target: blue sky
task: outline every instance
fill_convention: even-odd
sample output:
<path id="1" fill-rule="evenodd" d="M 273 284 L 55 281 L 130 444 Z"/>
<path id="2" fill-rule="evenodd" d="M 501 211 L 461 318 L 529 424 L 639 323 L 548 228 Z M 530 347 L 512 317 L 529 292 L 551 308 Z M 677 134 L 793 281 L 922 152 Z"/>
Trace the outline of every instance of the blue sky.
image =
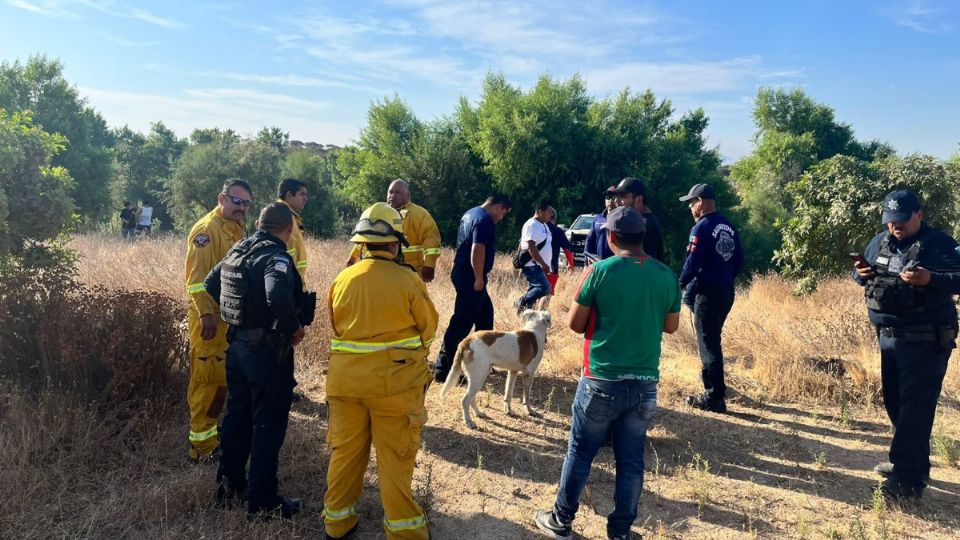
<path id="1" fill-rule="evenodd" d="M 945 158 L 957 152 L 960 141 L 960 4 L 949 0 L 853 1 L 706 1 L 620 2 L 397 0 L 382 2 L 153 2 L 74 0 L 0 0 L 0 59 L 9 61 L 41 52 L 64 61 L 67 76 L 112 125 L 147 131 L 150 121 L 161 120 L 185 137 L 194 127 L 228 127 L 249 135 L 266 125 L 287 129 L 293 139 L 343 145 L 356 138 L 371 101 L 397 93 L 424 120 L 451 113 L 460 95 L 476 101 L 482 79 L 489 70 L 500 71 L 515 83 L 528 88 L 543 72 L 562 79 L 579 72 L 593 95 L 608 96 L 627 86 L 638 91 L 650 87 L 680 112 L 702 106 L 710 116 L 709 140 L 729 160 L 750 152 L 752 99 L 759 86 L 801 87 L 816 99 L 835 108 L 839 120 L 851 124 L 859 138 L 889 141 L 902 153 L 922 152 Z"/>

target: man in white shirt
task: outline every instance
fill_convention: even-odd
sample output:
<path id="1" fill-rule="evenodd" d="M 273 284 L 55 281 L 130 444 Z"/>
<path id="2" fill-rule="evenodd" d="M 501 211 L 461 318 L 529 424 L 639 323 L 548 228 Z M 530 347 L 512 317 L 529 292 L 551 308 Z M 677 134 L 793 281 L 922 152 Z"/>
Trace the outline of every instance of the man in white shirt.
<path id="1" fill-rule="evenodd" d="M 551 290 L 547 274 L 551 271 L 548 262 L 552 254 L 551 233 L 546 223 L 549 221 L 551 209 L 549 202 L 541 201 L 538 205 L 534 215 L 523 225 L 519 249 L 522 265 L 521 269 L 530 286 L 524 295 L 515 301 L 518 314 L 526 309 L 534 309 L 538 300 L 547 296 Z"/>

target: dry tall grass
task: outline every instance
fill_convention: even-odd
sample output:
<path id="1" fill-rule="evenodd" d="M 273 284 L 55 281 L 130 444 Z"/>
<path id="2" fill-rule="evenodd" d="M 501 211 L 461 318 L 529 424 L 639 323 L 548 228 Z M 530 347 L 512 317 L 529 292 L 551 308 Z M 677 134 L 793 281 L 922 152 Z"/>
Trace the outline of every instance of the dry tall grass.
<path id="1" fill-rule="evenodd" d="M 682 406 L 683 396 L 699 389 L 699 361 L 687 311 L 680 331 L 665 339 L 659 416 L 650 436 L 649 470 L 638 529 L 654 538 L 833 538 L 958 537 L 960 520 L 956 513 L 960 472 L 938 457 L 937 484 L 925 508 L 887 513 L 872 510 L 866 488 L 876 483 L 868 468 L 885 454 L 886 422 L 876 405 L 879 376 L 876 350 L 858 287 L 844 280 L 826 282 L 813 296 L 791 297 L 792 283 L 767 275 L 740 292 L 724 333 L 734 414 L 724 417 L 691 413 Z M 327 314 L 321 311 L 298 353 L 298 378 L 306 401 L 294 409 L 281 463 L 284 491 L 307 499 L 310 509 L 293 524 L 250 525 L 241 513 L 211 510 L 212 469 L 185 465 L 186 406 L 163 423 L 136 429 L 139 444 L 131 445 L 121 437 L 126 422 L 105 420 L 86 409 L 67 406 L 53 394 L 34 402 L 5 389 L 0 408 L 0 458 L 5 468 L 0 478 L 18 490 L 13 502 L 0 511 L 0 537 L 225 537 L 321 536 L 319 513 L 326 459 L 323 411 L 324 368 L 330 334 Z M 432 516 L 434 537 L 537 538 L 528 521 L 531 510 L 551 503 L 564 451 L 568 410 L 582 353 L 582 339 L 562 325 L 579 276 L 563 275 L 551 309 L 557 324 L 550 334 L 533 402 L 546 413 L 543 420 L 515 419 L 495 414 L 480 433 L 464 430 L 454 401 L 427 400 L 431 416 L 414 480 L 417 493 Z M 81 236 L 70 244 L 80 255 L 79 278 L 86 285 L 161 293 L 186 306 L 182 272 L 184 241 L 174 236 L 129 244 L 99 236 Z M 613 457 L 600 455 L 576 530 L 587 538 L 601 536 L 612 493 Z M 311 265 L 306 282 L 323 293 L 347 258 L 350 246 L 344 242 L 308 241 Z M 511 303 L 526 287 L 502 256 L 489 280 L 500 330 L 515 326 Z M 945 387 L 937 445 L 956 448 L 960 370 L 952 360 Z M 440 312 L 442 334 L 452 310 L 455 295 L 447 277 L 452 253 L 445 251 L 430 293 Z M 366 516 L 360 538 L 380 538 L 376 492 L 368 488 L 360 507 Z M 479 395 L 482 406 L 493 407 L 500 389 Z"/>

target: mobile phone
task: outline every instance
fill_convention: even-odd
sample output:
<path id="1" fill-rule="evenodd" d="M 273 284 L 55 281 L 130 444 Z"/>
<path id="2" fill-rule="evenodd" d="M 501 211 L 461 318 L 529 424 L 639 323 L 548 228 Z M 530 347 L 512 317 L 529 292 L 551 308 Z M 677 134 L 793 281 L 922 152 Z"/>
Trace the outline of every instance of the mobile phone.
<path id="1" fill-rule="evenodd" d="M 859 253 L 849 253 L 850 258 L 856 263 L 860 264 L 864 266 L 869 266 L 869 265 L 865 258 Z"/>

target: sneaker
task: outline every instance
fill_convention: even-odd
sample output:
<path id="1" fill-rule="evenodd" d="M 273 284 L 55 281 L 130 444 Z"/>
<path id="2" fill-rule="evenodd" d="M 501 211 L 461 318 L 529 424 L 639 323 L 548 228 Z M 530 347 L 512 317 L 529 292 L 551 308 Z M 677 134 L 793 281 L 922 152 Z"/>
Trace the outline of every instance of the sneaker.
<path id="1" fill-rule="evenodd" d="M 274 518 L 280 518 L 286 520 L 292 520 L 293 516 L 300 512 L 302 504 L 300 499 L 296 498 L 279 497 L 280 502 L 275 506 L 271 508 L 261 508 L 257 509 L 249 508 L 247 514 L 248 519 L 255 521 L 269 521 Z"/>
<path id="2" fill-rule="evenodd" d="M 522 313 L 526 308 L 522 302 L 522 298 L 518 298 L 513 304 L 516 312 L 518 315 Z"/>
<path id="3" fill-rule="evenodd" d="M 534 518 L 535 523 L 540 530 L 550 534 L 553 539 L 558 540 L 566 540 L 572 538 L 572 529 L 570 524 L 562 524 L 556 519 L 552 510 L 540 510 L 535 513 Z"/>
<path id="4" fill-rule="evenodd" d="M 691 407 L 702 410 L 718 413 L 726 413 L 727 409 L 725 404 L 725 400 L 721 399 L 713 399 L 704 394 L 699 394 L 701 395 L 688 396 L 687 402 Z"/>
<path id="5" fill-rule="evenodd" d="M 888 477 L 893 471 L 894 465 L 890 462 L 881 462 L 874 467 L 873 471 L 884 477 Z"/>
<path id="6" fill-rule="evenodd" d="M 884 477 L 889 477 L 893 473 L 894 467 L 893 463 L 887 462 L 883 462 L 876 465 L 873 469 L 873 471 Z M 924 484 L 929 484 L 930 479 L 929 475 L 925 475 L 922 479 Z"/>
<path id="7" fill-rule="evenodd" d="M 358 529 L 359 522 L 353 526 L 349 531 L 342 536 L 338 537 L 331 536 L 325 532 L 324 536 L 326 540 L 345 540 L 353 537 L 356 533 Z"/>

